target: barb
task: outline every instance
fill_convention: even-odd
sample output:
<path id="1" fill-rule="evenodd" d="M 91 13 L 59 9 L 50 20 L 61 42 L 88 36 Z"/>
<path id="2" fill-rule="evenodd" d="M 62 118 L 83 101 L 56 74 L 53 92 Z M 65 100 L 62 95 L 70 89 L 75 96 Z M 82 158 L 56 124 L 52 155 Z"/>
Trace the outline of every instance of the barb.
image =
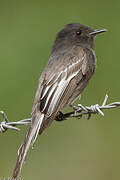
<path id="1" fill-rule="evenodd" d="M 120 102 L 115 102 L 108 104 L 106 104 L 108 99 L 108 95 L 106 93 L 106 95 L 103 102 L 101 106 L 97 104 L 95 105 L 88 106 L 84 106 L 80 104 L 77 105 L 79 106 L 72 106 L 72 105 L 70 106 L 74 109 L 72 110 L 74 111 L 63 114 L 61 111 L 56 117 L 55 120 L 58 121 L 62 121 L 67 119 L 71 117 L 80 118 L 82 118 L 83 115 L 88 115 L 88 119 L 90 119 L 92 114 L 101 114 L 99 115 L 104 116 L 104 114 L 102 110 L 106 109 L 110 109 L 115 108 L 119 106 L 120 106 Z M 8 129 L 16 130 L 19 131 L 20 129 L 14 126 L 21 125 L 29 125 L 31 122 L 31 118 L 29 118 L 15 122 L 9 122 L 7 117 L 5 113 L 2 111 L 0 111 L 0 113 L 3 117 L 3 121 L 0 124 L 0 131 L 1 133 L 6 131 Z"/>
<path id="2" fill-rule="evenodd" d="M 0 124 L 0 133 L 5 132 L 6 132 L 7 129 L 10 129 L 19 131 L 20 129 L 14 126 L 21 125 L 26 125 L 31 123 L 31 118 L 28 118 L 26 119 L 15 122 L 13 121 L 14 122 L 9 122 L 7 121 L 6 123 L 5 118 Z M 2 110 L 2 115 L 0 110 L 0 114 L 3 116 L 3 119 L 5 114 Z"/>

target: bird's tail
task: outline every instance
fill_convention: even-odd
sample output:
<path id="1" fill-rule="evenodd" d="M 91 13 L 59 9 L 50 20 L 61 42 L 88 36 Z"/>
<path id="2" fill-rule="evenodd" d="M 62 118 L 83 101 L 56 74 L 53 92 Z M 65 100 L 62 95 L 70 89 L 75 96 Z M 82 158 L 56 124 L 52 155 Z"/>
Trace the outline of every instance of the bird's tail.
<path id="1" fill-rule="evenodd" d="M 21 146 L 19 150 L 19 152 L 17 160 L 14 171 L 13 172 L 13 176 L 12 178 L 13 180 L 18 178 L 20 171 L 22 167 L 22 165 L 24 161 L 30 146 L 31 145 L 33 145 L 36 139 L 39 132 L 40 127 L 42 122 L 44 118 L 44 114 L 41 114 L 40 112 L 36 114 L 35 115 L 32 119 L 32 123 L 30 129 L 29 129 L 23 144 Z"/>

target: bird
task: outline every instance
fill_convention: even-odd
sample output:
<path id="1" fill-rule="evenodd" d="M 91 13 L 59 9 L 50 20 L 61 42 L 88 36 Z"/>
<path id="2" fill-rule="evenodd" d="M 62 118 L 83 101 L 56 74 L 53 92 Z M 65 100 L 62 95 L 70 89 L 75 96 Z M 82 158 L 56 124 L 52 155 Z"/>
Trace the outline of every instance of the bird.
<path id="1" fill-rule="evenodd" d="M 96 57 L 94 49 L 94 44 L 96 35 L 106 32 L 106 29 L 94 29 L 86 25 L 78 23 L 71 23 L 66 25 L 58 32 L 52 48 L 50 57 L 48 63 L 45 68 L 40 77 L 39 82 L 38 88 L 36 92 L 32 110 L 32 118 L 30 127 L 24 141 L 19 150 L 18 158 L 13 172 L 13 179 L 17 179 L 19 175 L 23 164 L 30 146 L 33 146 L 35 142 L 38 135 L 42 133 L 45 129 L 49 127 L 57 115 L 64 107 L 72 105 L 76 100 L 82 93 L 95 71 L 96 65 Z"/>

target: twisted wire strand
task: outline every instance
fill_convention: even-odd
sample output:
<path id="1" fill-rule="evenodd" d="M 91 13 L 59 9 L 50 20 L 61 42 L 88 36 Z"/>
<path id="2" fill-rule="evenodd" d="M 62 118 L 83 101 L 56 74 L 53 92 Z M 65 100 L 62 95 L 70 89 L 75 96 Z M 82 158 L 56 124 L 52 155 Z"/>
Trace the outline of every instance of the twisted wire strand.
<path id="1" fill-rule="evenodd" d="M 106 94 L 102 104 L 101 106 L 97 104 L 89 106 L 84 106 L 80 104 L 77 105 L 79 106 L 70 106 L 74 109 L 73 110 L 72 112 L 65 113 L 67 114 L 62 114 L 62 120 L 65 120 L 71 117 L 80 118 L 82 118 L 83 115 L 88 115 L 88 119 L 90 119 L 92 114 L 101 114 L 99 115 L 104 116 L 104 114 L 102 110 L 107 109 L 115 108 L 119 106 L 120 106 L 120 102 L 115 102 L 108 104 L 106 104 L 108 99 L 108 95 Z M 6 132 L 7 129 L 11 129 L 14 130 L 19 131 L 20 129 L 14 126 L 21 125 L 29 125 L 31 122 L 31 118 L 29 118 L 18 121 L 9 122 L 7 117 L 5 113 L 3 112 L 5 111 L 0 111 L 1 116 L 2 114 L 3 120 L 0 124 L 0 133 Z M 56 117 L 57 122 L 58 121 L 61 121 L 61 114 Z"/>

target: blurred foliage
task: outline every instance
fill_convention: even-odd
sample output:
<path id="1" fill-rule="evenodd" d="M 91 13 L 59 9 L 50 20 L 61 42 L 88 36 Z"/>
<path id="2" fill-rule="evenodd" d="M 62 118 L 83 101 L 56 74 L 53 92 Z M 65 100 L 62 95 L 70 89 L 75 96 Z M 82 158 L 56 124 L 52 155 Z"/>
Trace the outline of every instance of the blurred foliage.
<path id="1" fill-rule="evenodd" d="M 57 32 L 67 23 L 76 22 L 89 25 L 94 28 L 107 28 L 108 32 L 99 36 L 96 40 L 97 67 L 95 75 L 84 92 L 81 99 L 81 104 L 88 105 L 96 103 L 101 103 L 106 93 L 110 96 L 109 101 L 120 101 L 120 85 L 119 81 L 120 71 L 120 57 L 119 53 L 120 41 L 120 25 L 119 23 L 120 13 L 119 9 L 120 5 L 120 1 L 104 0 L 99 1 L 93 0 L 80 1 L 74 0 L 59 1 L 41 0 L 10 0 L 0 0 L 0 88 L 0 108 L 6 112 L 10 121 L 19 120 L 30 116 L 33 101 L 38 82 L 39 77 L 49 58 L 51 48 Z M 39 179 L 51 180 L 55 179 L 60 180 L 72 179 L 91 180 L 111 180 L 120 178 L 120 140 L 120 109 L 105 111 L 105 117 L 95 116 L 88 122 L 84 117 L 82 120 L 72 119 L 59 123 L 54 121 L 49 129 L 44 132 L 42 136 L 37 139 L 34 150 L 30 150 L 27 161 L 22 170 L 21 176 L 26 180 Z M 0 135 L 0 178 L 11 177 L 17 155 L 17 151 L 25 136 L 28 127 L 23 127 L 20 132 L 7 131 L 6 133 Z"/>

